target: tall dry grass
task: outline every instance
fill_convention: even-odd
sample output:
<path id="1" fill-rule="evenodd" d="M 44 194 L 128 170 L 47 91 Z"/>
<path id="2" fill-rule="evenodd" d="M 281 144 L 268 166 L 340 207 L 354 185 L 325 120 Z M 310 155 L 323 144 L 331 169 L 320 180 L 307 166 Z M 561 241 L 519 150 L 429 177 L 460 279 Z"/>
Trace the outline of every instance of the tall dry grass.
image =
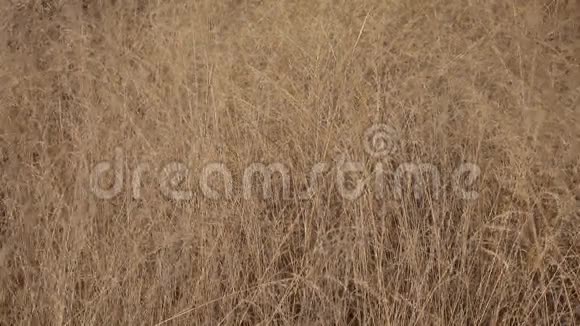
<path id="1" fill-rule="evenodd" d="M 303 1 L 65 0 L 0 1 L 0 325 L 254 325 L 580 325 L 580 2 L 556 0 Z M 88 187 L 88 176 L 97 162 L 111 159 L 117 147 L 124 149 L 127 171 L 144 161 L 156 166 L 178 159 L 196 171 L 209 162 L 224 162 L 237 179 L 250 162 L 282 162 L 298 172 L 338 156 L 364 163 L 370 175 L 373 161 L 361 147 L 361 135 L 376 122 L 388 124 L 400 133 L 399 149 L 387 158 L 389 168 L 407 162 L 429 162 L 447 176 L 462 162 L 475 162 L 481 169 L 478 200 L 467 201 L 450 192 L 435 200 L 428 191 L 421 201 L 407 194 L 401 199 L 378 199 L 369 190 L 352 202 L 339 196 L 329 173 L 321 179 L 319 191 L 309 200 L 269 198 L 209 200 L 195 186 L 192 200 L 175 202 L 162 196 L 152 180 L 144 180 L 143 198 L 137 201 L 127 189 L 111 200 L 96 199 Z"/>

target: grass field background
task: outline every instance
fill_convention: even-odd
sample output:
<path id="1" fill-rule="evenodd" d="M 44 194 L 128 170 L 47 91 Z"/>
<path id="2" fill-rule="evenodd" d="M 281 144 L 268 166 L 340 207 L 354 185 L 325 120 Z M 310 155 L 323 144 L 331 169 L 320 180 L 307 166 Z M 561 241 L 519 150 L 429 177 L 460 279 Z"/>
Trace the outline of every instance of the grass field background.
<path id="1" fill-rule="evenodd" d="M 284 1 L 89 0 L 0 1 L 0 325 L 580 325 L 580 2 L 573 0 Z M 208 199 L 191 179 L 192 199 L 179 201 L 164 197 L 152 176 L 143 179 L 142 199 L 134 199 L 126 172 L 123 192 L 109 200 L 95 197 L 89 186 L 90 173 L 99 162 L 113 159 L 116 147 L 124 151 L 123 169 L 130 172 L 143 161 L 156 168 L 177 160 L 197 172 L 212 161 L 224 163 L 237 181 L 248 164 L 280 162 L 299 174 L 319 162 L 363 161 L 365 177 L 371 175 L 377 159 L 368 155 L 362 145 L 366 129 L 379 123 L 397 131 L 396 149 L 381 159 L 389 172 L 404 163 L 429 162 L 447 177 L 463 162 L 475 163 L 482 171 L 474 186 L 480 197 L 467 201 L 448 191 L 435 199 L 427 182 L 419 200 L 406 190 L 402 197 L 379 198 L 367 189 L 354 201 L 339 196 L 331 172 L 321 176 L 318 191 L 309 199 L 270 197 Z M 303 187 L 301 178 L 294 178 L 291 189 Z M 275 191 L 282 180 L 273 178 Z"/>

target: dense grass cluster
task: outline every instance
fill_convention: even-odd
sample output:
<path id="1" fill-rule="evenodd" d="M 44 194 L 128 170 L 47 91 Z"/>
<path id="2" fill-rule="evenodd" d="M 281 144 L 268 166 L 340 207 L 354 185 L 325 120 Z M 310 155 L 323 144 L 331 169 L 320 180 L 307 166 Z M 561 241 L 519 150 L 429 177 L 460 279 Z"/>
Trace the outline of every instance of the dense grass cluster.
<path id="1" fill-rule="evenodd" d="M 290 1 L 228 0 L 220 1 L 154 0 L 2 0 L 0 12 L 0 325 L 497 325 L 580 325 L 580 2 L 573 0 Z M 130 171 L 144 161 L 154 170 L 177 160 L 195 172 L 212 162 L 221 162 L 232 172 L 236 192 L 246 166 L 256 162 L 283 164 L 293 170 L 292 189 L 301 189 L 305 182 L 301 176 L 318 162 L 362 161 L 364 181 L 369 182 L 378 159 L 384 164 L 387 176 L 403 163 L 431 163 L 445 177 L 465 162 L 475 163 L 482 171 L 472 188 L 480 193 L 476 200 L 466 200 L 449 190 L 435 197 L 428 181 L 419 199 L 407 187 L 402 196 L 378 196 L 367 189 L 355 200 L 347 200 L 338 193 L 333 172 L 322 173 L 317 190 L 309 200 L 281 196 L 212 199 L 202 195 L 194 173 L 187 181 L 194 195 L 185 201 L 165 197 L 150 174 L 145 174 L 140 199 L 130 192 Z M 122 148 L 125 186 L 121 193 L 108 200 L 96 197 L 88 185 L 92 170 L 100 162 L 113 159 L 116 148 Z M 370 156 L 362 144 L 366 130 L 377 123 L 387 125 L 397 132 L 396 150 L 381 158 Z M 274 192 L 280 187 L 281 178 L 273 177 Z M 220 179 L 211 180 L 218 190 Z"/>

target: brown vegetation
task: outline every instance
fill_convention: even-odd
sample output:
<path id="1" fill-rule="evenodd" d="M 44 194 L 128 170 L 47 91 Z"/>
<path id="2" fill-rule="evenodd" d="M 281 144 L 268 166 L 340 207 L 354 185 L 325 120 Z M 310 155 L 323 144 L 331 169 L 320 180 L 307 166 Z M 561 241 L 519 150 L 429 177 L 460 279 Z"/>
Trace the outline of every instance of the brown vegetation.
<path id="1" fill-rule="evenodd" d="M 580 1 L 570 0 L 289 1 L 228 0 L 223 1 L 151 0 L 2 0 L 0 12 L 0 325 L 241 325 L 580 325 Z M 143 198 L 137 201 L 127 189 L 111 200 L 97 199 L 88 187 L 89 172 L 99 161 L 110 160 L 118 146 L 124 150 L 128 171 L 141 161 L 157 166 L 177 159 L 196 171 L 209 162 L 224 162 L 237 178 L 249 162 L 281 162 L 301 172 L 319 162 L 332 162 L 340 153 L 344 159 L 365 162 L 369 174 L 373 162 L 360 143 L 366 129 L 378 122 L 390 125 L 399 133 L 398 150 L 385 159 L 391 167 L 406 162 L 430 162 L 446 176 L 462 162 L 475 162 L 481 169 L 478 200 L 465 201 L 452 193 L 433 198 L 378 199 L 368 191 L 352 202 L 338 196 L 330 174 L 321 179 L 319 191 L 309 200 L 270 198 L 210 200 L 195 189 L 191 201 L 168 201 L 156 187 L 143 187 Z"/>

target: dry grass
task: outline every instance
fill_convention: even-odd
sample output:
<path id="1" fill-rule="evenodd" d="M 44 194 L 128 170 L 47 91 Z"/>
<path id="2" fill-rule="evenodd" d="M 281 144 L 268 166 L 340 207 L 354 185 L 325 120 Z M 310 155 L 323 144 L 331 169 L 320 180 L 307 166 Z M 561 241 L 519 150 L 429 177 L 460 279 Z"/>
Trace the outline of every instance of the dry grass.
<path id="1" fill-rule="evenodd" d="M 580 325 L 580 2 L 574 0 L 284 1 L 232 0 L 221 1 L 151 0 L 49 0 L 0 1 L 0 325 L 211 325 L 221 323 L 227 325 L 569 325 Z M 124 149 L 128 169 L 143 161 L 158 165 L 177 159 L 197 170 L 209 162 L 225 162 L 237 178 L 249 162 L 282 162 L 301 172 L 317 162 L 333 160 L 339 152 L 348 159 L 373 163 L 361 146 L 361 134 L 375 122 L 387 123 L 400 133 L 400 147 L 388 160 L 392 167 L 405 162 L 430 162 L 447 175 L 462 161 L 480 165 L 479 199 L 467 202 L 450 193 L 439 198 L 379 200 L 368 191 L 355 201 L 340 199 L 329 175 L 323 178 L 320 191 L 309 201 L 235 198 L 219 201 L 203 198 L 197 189 L 192 200 L 176 202 L 164 198 L 156 187 L 143 188 L 143 200 L 135 200 L 127 189 L 112 200 L 99 200 L 88 190 L 88 174 L 98 161 L 111 159 L 116 146 Z"/>

